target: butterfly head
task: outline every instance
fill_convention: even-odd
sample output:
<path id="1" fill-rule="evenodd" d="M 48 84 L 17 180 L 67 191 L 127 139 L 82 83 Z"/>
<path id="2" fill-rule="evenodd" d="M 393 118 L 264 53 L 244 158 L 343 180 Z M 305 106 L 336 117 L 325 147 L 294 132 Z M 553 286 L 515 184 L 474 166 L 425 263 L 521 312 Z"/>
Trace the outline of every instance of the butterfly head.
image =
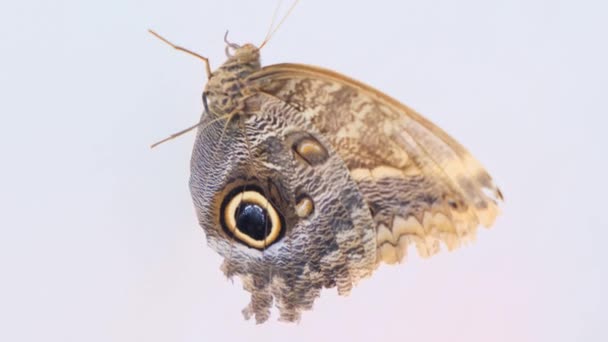
<path id="1" fill-rule="evenodd" d="M 251 74 L 259 70 L 261 66 L 259 49 L 252 44 L 246 44 L 241 46 L 227 41 L 226 52 L 228 59 L 217 69 L 212 73 L 208 81 L 204 92 L 208 101 L 208 106 L 210 110 L 209 114 L 213 117 L 231 116 L 237 114 L 243 110 L 243 100 L 247 94 L 247 88 L 245 85 L 245 79 Z"/>
<path id="2" fill-rule="evenodd" d="M 226 54 L 228 58 L 218 69 L 213 76 L 221 76 L 242 79 L 261 68 L 260 56 L 259 49 L 252 44 L 238 45 L 229 42 L 226 47 Z"/>
<path id="3" fill-rule="evenodd" d="M 247 44 L 241 45 L 228 41 L 228 31 L 225 32 L 224 41 L 226 43 L 225 52 L 228 59 L 217 71 L 229 76 L 238 78 L 242 78 L 261 68 L 259 49 L 254 45 L 249 43 Z"/>

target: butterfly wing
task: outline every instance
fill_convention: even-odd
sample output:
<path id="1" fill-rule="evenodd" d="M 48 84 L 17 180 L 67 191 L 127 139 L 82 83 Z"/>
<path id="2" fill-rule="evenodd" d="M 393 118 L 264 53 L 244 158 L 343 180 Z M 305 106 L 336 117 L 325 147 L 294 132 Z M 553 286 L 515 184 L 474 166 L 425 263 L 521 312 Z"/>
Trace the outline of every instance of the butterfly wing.
<path id="1" fill-rule="evenodd" d="M 474 237 L 478 225 L 491 226 L 499 212 L 497 202 L 503 199 L 501 193 L 481 164 L 473 158 L 465 148 L 441 129 L 411 109 L 379 91 L 337 73 L 316 67 L 293 64 L 279 64 L 266 67 L 248 77 L 248 86 L 274 97 L 294 107 L 324 135 L 343 160 L 367 203 L 373 217 L 376 228 L 377 262 L 395 263 L 403 260 L 409 245 L 414 244 L 422 257 L 431 256 L 440 250 L 441 241 L 451 250 Z"/>
<path id="2" fill-rule="evenodd" d="M 208 244 L 224 258 L 222 269 L 226 276 L 240 278 L 245 290 L 251 293 L 250 304 L 242 311 L 247 319 L 254 318 L 259 324 L 269 319 L 271 306 L 278 308 L 281 320 L 292 322 L 299 320 L 302 311 L 311 309 L 322 288 L 336 288 L 339 294 L 347 294 L 355 283 L 367 276 L 374 270 L 376 256 L 375 225 L 365 200 L 339 154 L 331 147 L 331 143 L 309 122 L 302 120 L 301 113 L 281 100 L 263 93 L 257 93 L 247 98 L 244 113 L 229 124 L 205 116 L 195 144 L 192 157 L 190 187 L 200 225 L 205 229 Z M 253 210 L 259 213 L 256 220 Z"/>

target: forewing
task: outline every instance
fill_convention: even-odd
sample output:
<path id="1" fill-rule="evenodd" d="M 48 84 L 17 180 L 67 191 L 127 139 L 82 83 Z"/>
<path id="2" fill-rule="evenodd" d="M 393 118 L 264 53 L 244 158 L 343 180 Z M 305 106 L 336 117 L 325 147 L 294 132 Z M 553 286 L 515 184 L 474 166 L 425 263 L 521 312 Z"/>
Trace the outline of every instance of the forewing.
<path id="1" fill-rule="evenodd" d="M 368 204 L 376 225 L 377 247 L 377 261 L 392 263 L 403 260 L 409 244 L 415 244 L 420 255 L 429 256 L 439 251 L 441 241 L 451 250 L 474 236 L 478 225 L 491 226 L 498 214 L 497 202 L 502 199 L 501 193 L 481 164 L 474 159 L 464 147 L 442 130 L 413 110 L 375 89 L 331 71 L 309 66 L 292 64 L 279 64 L 266 67 L 249 77 L 247 84 L 257 90 L 273 96 L 300 110 L 330 142 L 344 161 Z"/>

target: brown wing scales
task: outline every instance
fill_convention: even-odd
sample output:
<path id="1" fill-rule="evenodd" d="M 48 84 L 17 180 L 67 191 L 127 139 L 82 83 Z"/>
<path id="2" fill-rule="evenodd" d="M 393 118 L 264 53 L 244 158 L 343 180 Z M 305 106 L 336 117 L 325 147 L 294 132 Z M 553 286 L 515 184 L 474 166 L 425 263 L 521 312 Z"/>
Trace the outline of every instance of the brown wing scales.
<path id="1" fill-rule="evenodd" d="M 435 125 L 408 107 L 370 87 L 331 71 L 303 65 L 280 64 L 266 67 L 250 76 L 248 80 L 250 86 L 280 99 L 299 109 L 327 138 L 344 161 L 368 204 L 373 215 L 377 230 L 376 234 L 377 260 L 392 263 L 404 260 L 409 245 L 415 245 L 421 256 L 430 256 L 439 251 L 441 241 L 451 250 L 474 237 L 478 225 L 491 226 L 499 212 L 497 202 L 503 198 L 489 175 L 464 147 Z"/>

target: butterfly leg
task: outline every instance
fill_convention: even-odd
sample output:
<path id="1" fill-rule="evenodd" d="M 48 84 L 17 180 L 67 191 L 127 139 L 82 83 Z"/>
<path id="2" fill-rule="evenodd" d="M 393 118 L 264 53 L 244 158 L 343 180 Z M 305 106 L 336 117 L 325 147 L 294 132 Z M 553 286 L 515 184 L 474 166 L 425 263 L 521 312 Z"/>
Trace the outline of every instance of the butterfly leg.
<path id="1" fill-rule="evenodd" d="M 202 60 L 205 64 L 207 78 L 210 79 L 212 74 L 210 64 L 208 58 L 202 56 L 192 51 L 182 47 L 175 45 L 165 38 L 159 35 L 159 34 L 152 30 L 148 30 L 149 32 L 150 33 L 159 39 L 172 47 L 177 50 L 185 52 Z"/>

